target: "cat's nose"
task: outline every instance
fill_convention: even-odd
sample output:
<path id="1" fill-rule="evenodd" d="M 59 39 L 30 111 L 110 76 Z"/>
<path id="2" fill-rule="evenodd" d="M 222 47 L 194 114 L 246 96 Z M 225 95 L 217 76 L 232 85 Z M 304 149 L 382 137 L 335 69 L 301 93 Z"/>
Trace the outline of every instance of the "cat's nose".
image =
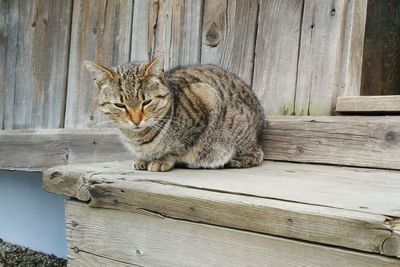
<path id="1" fill-rule="evenodd" d="M 137 118 L 139 119 L 133 119 L 131 120 L 133 124 L 135 124 L 137 126 L 140 124 L 141 120 L 142 119 Z"/>

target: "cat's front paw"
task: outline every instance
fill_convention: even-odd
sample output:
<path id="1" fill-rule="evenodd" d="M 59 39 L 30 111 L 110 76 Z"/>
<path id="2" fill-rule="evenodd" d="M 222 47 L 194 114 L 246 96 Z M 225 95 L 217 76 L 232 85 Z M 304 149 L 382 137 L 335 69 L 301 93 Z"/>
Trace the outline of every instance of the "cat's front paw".
<path id="1" fill-rule="evenodd" d="M 139 170 L 147 170 L 148 164 L 148 162 L 144 160 L 135 160 L 134 159 L 133 164 L 134 169 Z"/>
<path id="2" fill-rule="evenodd" d="M 147 169 L 148 171 L 159 172 L 169 171 L 174 167 L 174 163 L 170 161 L 160 160 L 155 160 L 153 161 L 152 161 L 148 164 Z"/>

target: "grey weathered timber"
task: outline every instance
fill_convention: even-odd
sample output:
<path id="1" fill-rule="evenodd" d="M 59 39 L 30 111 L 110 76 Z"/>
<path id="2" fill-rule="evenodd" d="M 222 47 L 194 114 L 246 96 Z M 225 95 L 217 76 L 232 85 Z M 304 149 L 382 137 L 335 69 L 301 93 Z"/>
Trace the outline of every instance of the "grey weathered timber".
<path id="1" fill-rule="evenodd" d="M 393 223 L 400 214 L 399 194 L 400 186 L 399 172 L 390 172 L 386 171 L 276 162 L 265 162 L 262 166 L 250 169 L 200 170 L 176 169 L 167 173 L 158 173 L 134 171 L 128 162 L 62 166 L 49 169 L 44 173 L 43 186 L 46 191 L 66 195 L 84 201 L 89 201 L 90 206 L 145 213 L 245 230 L 282 236 L 394 256 L 400 256 L 398 234 L 392 232 L 399 228 Z"/>
<path id="2" fill-rule="evenodd" d="M 235 74 L 250 85 L 252 81 L 254 54 L 254 47 L 256 35 L 256 29 L 258 9 L 258 2 L 255 0 L 244 1 L 238 0 L 227 1 L 223 0 L 205 0 L 203 20 L 202 35 L 201 63 L 217 65 Z"/>
<path id="3" fill-rule="evenodd" d="M 299 46 L 300 44 L 301 20 L 303 8 L 303 0 L 285 0 L 283 1 L 260 1 L 260 5 L 258 19 L 258 27 L 255 51 L 253 82 L 253 89 L 264 108 L 265 114 L 284 115 L 290 115 L 294 113 L 295 102 Z"/>
<path id="4" fill-rule="evenodd" d="M 1 50 L 2 57 L 0 71 L 2 98 L 0 117 L 4 117 L 4 129 L 21 128 L 55 128 L 63 126 L 66 91 L 68 57 L 69 49 L 72 5 L 72 0 L 58 1 L 46 0 L 42 1 L 2 1 L 2 12 L 6 12 L 4 22 L 2 26 Z"/>
<path id="5" fill-rule="evenodd" d="M 118 132 L 110 129 L 105 129 L 101 130 L 97 129 L 41 129 L 36 130 L 6 130 L 0 131 L 0 169 L 36 171 L 58 165 L 77 163 L 122 160 L 132 159 L 134 157 L 125 147 Z"/>
<path id="6" fill-rule="evenodd" d="M 167 70 L 179 66 L 183 66 L 195 64 L 200 62 L 201 32 L 201 15 L 203 0 L 197 0 L 189 1 L 173 0 L 171 1 L 165 0 L 153 1 L 153 12 L 150 12 L 149 21 L 155 22 L 152 24 L 153 36 L 153 55 L 162 54 L 164 61 L 164 68 Z"/>
<path id="7" fill-rule="evenodd" d="M 380 168 L 395 169 L 400 169 L 400 116 L 384 116 L 380 117 L 374 116 L 341 116 L 331 117 L 327 116 L 325 117 L 272 117 L 268 118 L 264 136 L 264 150 L 266 159 L 313 163 L 325 163 L 343 165 Z"/>
<path id="8" fill-rule="evenodd" d="M 264 131 L 264 150 L 266 159 L 311 163 L 321 163 L 378 168 L 400 169 L 399 152 L 400 117 L 396 116 L 384 117 L 353 116 L 321 117 L 305 117 L 269 116 Z M 94 138 L 101 138 L 105 143 L 97 143 L 97 149 L 116 151 L 124 147 L 124 141 L 115 139 L 115 134 L 108 129 L 93 129 L 89 130 L 79 129 L 71 129 L 59 130 L 11 131 L 0 132 L 0 151 L 7 153 L 13 151 L 13 157 L 8 157 L 4 154 L 5 161 L 0 161 L 0 168 L 29 169 L 36 170 L 46 167 L 63 164 L 64 160 L 55 160 L 60 156 L 59 151 L 46 149 L 48 147 L 57 146 L 61 139 L 71 136 L 78 136 L 82 133 L 88 133 Z M 77 159 L 90 161 L 91 153 L 80 153 L 75 162 L 81 162 Z M 28 140 L 35 140 L 37 134 L 44 145 L 44 148 Z M 36 154 L 35 158 L 31 158 L 25 153 L 30 151 L 31 146 L 35 148 Z M 134 156 L 124 153 L 114 160 L 129 159 Z M 116 147 L 110 147 L 108 141 Z M 85 147 L 81 144 L 83 152 Z M 21 162 L 22 157 L 26 160 Z M 91 149 L 90 145 L 86 149 Z"/>
<path id="9" fill-rule="evenodd" d="M 366 22 L 367 4 L 368 0 L 350 0 L 348 3 L 346 19 L 344 27 L 344 40 L 342 54 L 343 54 L 341 72 L 341 79 L 339 91 L 339 96 L 356 96 L 360 95 L 361 87 L 362 66 L 364 46 L 364 39 Z"/>
<path id="10" fill-rule="evenodd" d="M 131 49 L 130 61 L 137 62 L 145 62 L 150 60 L 152 50 L 149 39 L 149 34 L 151 34 L 152 30 L 150 32 L 149 13 L 149 1 L 134 1 L 132 23 Z"/>
<path id="11" fill-rule="evenodd" d="M 301 266 L 320 266 L 323 260 L 323 266 L 385 267 L 399 266 L 400 261 L 396 259 L 307 243 L 272 236 L 172 219 L 156 216 L 102 209 L 93 209 L 82 203 L 66 201 L 66 217 L 69 266 L 79 266 L 83 263 L 87 266 L 96 266 L 114 261 L 122 266 L 251 266 L 272 266 L 276 267 Z"/>
<path id="12" fill-rule="evenodd" d="M 84 128 L 88 126 L 90 121 L 94 119 L 94 113 L 97 103 L 97 97 L 98 93 L 94 86 L 93 80 L 84 65 L 84 60 L 91 60 L 109 66 L 125 63 L 130 60 L 130 51 L 133 1 L 125 0 L 108 1 L 104 0 L 74 0 L 70 56 L 69 61 L 68 86 L 68 93 L 66 106 L 65 123 L 65 128 Z"/>
<path id="13" fill-rule="evenodd" d="M 357 112 L 361 113 L 370 112 L 385 112 L 389 113 L 391 112 L 400 113 L 400 96 L 370 96 L 338 97 L 336 107 L 336 112 L 350 112 L 354 113 Z"/>
<path id="14" fill-rule="evenodd" d="M 317 0 L 305 0 L 302 22 L 301 36 L 298 69 L 298 79 L 296 89 L 295 115 L 329 115 L 333 112 L 338 94 L 341 70 L 342 53 L 344 34 L 344 25 L 348 1 L 344 0 L 323 1 Z"/>

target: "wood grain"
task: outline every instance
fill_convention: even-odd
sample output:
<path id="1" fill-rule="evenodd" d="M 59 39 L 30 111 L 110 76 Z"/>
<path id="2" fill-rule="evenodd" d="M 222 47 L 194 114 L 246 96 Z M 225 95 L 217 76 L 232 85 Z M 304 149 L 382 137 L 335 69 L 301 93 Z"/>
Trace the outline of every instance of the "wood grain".
<path id="1" fill-rule="evenodd" d="M 378 168 L 396 169 L 400 170 L 399 156 L 400 118 L 396 116 L 385 117 L 351 116 L 323 117 L 305 117 L 269 116 L 263 133 L 265 159 L 312 163 L 319 163 Z M 105 129 L 79 130 L 68 129 L 66 130 L 8 131 L 0 133 L 0 143 L 3 147 L 5 160 L 0 161 L 0 168 L 29 169 L 34 170 L 61 164 L 66 160 L 55 160 L 60 157 L 58 150 L 52 151 L 45 147 L 57 146 L 58 142 L 64 138 L 78 136 L 82 133 L 89 133 L 94 138 L 100 138 L 106 141 L 105 145 L 97 143 L 98 149 L 115 151 L 124 146 L 124 142 L 116 139 L 114 134 Z M 41 147 L 30 140 L 35 140 L 37 134 L 45 146 Z M 120 157 L 114 158 L 117 160 L 134 157 L 129 154 L 122 153 Z M 90 153 L 81 155 L 77 158 L 90 160 Z M 32 158 L 26 153 L 32 153 L 31 147 L 36 153 L 36 157 Z M 9 151 L 14 151 L 12 157 L 5 157 Z M 112 148 L 107 144 L 114 144 L 117 148 Z M 70 142 L 71 146 L 78 143 Z"/>
<path id="2" fill-rule="evenodd" d="M 290 115 L 294 113 L 294 102 L 295 104 L 298 56 L 300 41 L 301 21 L 303 4 L 303 0 L 286 0 L 284 1 L 261 1 L 258 19 L 258 27 L 255 51 L 253 82 L 253 89 L 262 104 L 266 114 L 285 115 Z"/>
<path id="3" fill-rule="evenodd" d="M 399 216 L 398 191 L 400 187 L 399 173 L 395 172 L 276 162 L 266 162 L 258 168 L 233 170 L 195 170 L 179 169 L 166 173 L 158 173 L 134 171 L 128 162 L 65 166 L 48 169 L 44 174 L 43 186 L 46 191 L 65 195 L 85 201 L 90 201 L 89 206 L 100 207 L 149 214 L 156 216 L 182 219 L 227 227 L 277 235 L 394 256 L 400 256 L 397 242 L 384 243 L 388 240 L 396 240 L 397 234 L 393 232 L 395 225 L 390 223 L 395 218 Z"/>
<path id="4" fill-rule="evenodd" d="M 91 120 L 94 120 L 94 112 L 97 106 L 97 89 L 94 88 L 94 83 L 83 63 L 84 60 L 91 60 L 107 66 L 112 66 L 128 62 L 130 60 L 132 15 L 133 2 L 128 0 L 122 0 L 112 1 L 102 0 L 96 1 L 74 0 L 71 43 L 71 50 L 69 62 L 68 87 L 68 93 L 66 106 L 65 123 L 65 128 L 84 128 L 88 126 Z"/>
<path id="5" fill-rule="evenodd" d="M 396 95 L 400 94 L 400 77 L 398 74 L 400 71 L 400 19 L 400 2 L 395 0 L 379 1 L 381 0 L 368 0 L 368 6 L 364 53 L 363 58 L 362 81 L 362 95 Z"/>
<path id="6" fill-rule="evenodd" d="M 344 25 L 348 1 L 344 0 L 321 1 L 317 0 L 305 0 L 302 23 L 298 70 L 298 79 L 296 89 L 295 115 L 332 115 L 338 94 L 340 79 L 340 69 L 342 58 L 342 51 L 344 35 Z"/>
<path id="7" fill-rule="evenodd" d="M 62 1 L 39 0 L 37 1 L 8 1 L 6 9 L 7 15 L 3 33 L 5 34 L 2 39 L 6 50 L 5 57 L 1 64 L 5 64 L 5 70 L 2 70 L 1 80 L 4 85 L 4 102 L 2 106 L 4 114 L 4 129 L 21 128 L 55 128 L 62 127 L 64 119 L 65 95 L 69 46 L 72 5 L 72 0 Z"/>
<path id="8" fill-rule="evenodd" d="M 157 18 L 149 18 L 150 21 L 157 21 L 157 24 L 152 27 L 155 27 L 155 32 L 153 54 L 162 54 L 164 59 L 164 68 L 167 70 L 179 66 L 185 66 L 200 63 L 201 32 L 201 14 L 203 2 L 202 0 L 185 1 L 180 0 L 166 1 L 168 0 L 158 1 L 158 12 L 152 12 L 151 15 L 157 15 Z"/>
<path id="9" fill-rule="evenodd" d="M 361 84 L 363 54 L 367 7 L 367 0 L 351 0 L 348 2 L 346 19 L 344 29 L 343 57 L 341 71 L 341 82 L 339 90 L 339 96 L 360 96 Z"/>
<path id="10" fill-rule="evenodd" d="M 258 2 L 255 0 L 244 1 L 238 0 L 227 1 L 223 0 L 206 0 L 204 6 L 201 55 L 201 63 L 217 65 L 235 74 L 251 86 L 252 79 L 254 56 L 254 46 L 256 35 L 256 29 L 258 9 Z"/>
<path id="11" fill-rule="evenodd" d="M 337 101 L 336 108 L 336 112 L 350 112 L 355 113 L 353 112 L 362 113 L 371 112 L 376 113 L 374 112 L 385 113 L 400 113 L 400 96 L 357 96 L 355 97 L 339 97 Z"/>
<path id="12" fill-rule="evenodd" d="M 89 208 L 85 204 L 66 201 L 66 211 L 67 237 L 69 249 L 69 258 L 72 265 L 80 256 L 80 252 L 89 253 L 97 257 L 99 262 L 104 258 L 126 264 L 133 264 L 143 266 L 239 266 L 262 266 L 266 264 L 272 266 L 320 266 L 322 258 L 325 266 L 361 266 L 365 267 L 386 266 L 398 266 L 399 261 L 395 259 L 327 247 L 264 235 L 195 223 L 111 210 Z"/>
<path id="13" fill-rule="evenodd" d="M 128 158 L 134 158 L 134 155 L 127 151 L 120 138 L 120 134 L 112 130 L 86 129 L 45 129 L 41 130 L 5 130 L 0 132 L 0 169 L 33 171 L 42 170 L 53 166 L 82 162 L 93 162 L 119 160 L 125 160 Z"/>
<path id="14" fill-rule="evenodd" d="M 394 169 L 400 169 L 400 125 L 400 117 L 396 116 L 381 117 L 345 116 L 339 116 L 335 117 L 272 117 L 268 119 L 264 137 L 265 159 L 313 163 L 325 163 L 342 165 Z"/>

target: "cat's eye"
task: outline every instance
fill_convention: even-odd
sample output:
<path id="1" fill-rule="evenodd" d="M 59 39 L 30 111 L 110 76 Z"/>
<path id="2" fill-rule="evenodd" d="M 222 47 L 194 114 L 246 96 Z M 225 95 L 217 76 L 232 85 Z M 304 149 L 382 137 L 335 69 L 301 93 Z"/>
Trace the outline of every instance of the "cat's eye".
<path id="1" fill-rule="evenodd" d="M 150 104 L 150 103 L 152 100 L 153 99 L 149 99 L 145 101 L 144 101 L 142 105 L 144 106 Z"/>
<path id="2" fill-rule="evenodd" d="M 123 104 L 119 103 L 114 103 L 114 107 L 115 106 L 119 108 L 125 109 L 127 107 Z"/>

